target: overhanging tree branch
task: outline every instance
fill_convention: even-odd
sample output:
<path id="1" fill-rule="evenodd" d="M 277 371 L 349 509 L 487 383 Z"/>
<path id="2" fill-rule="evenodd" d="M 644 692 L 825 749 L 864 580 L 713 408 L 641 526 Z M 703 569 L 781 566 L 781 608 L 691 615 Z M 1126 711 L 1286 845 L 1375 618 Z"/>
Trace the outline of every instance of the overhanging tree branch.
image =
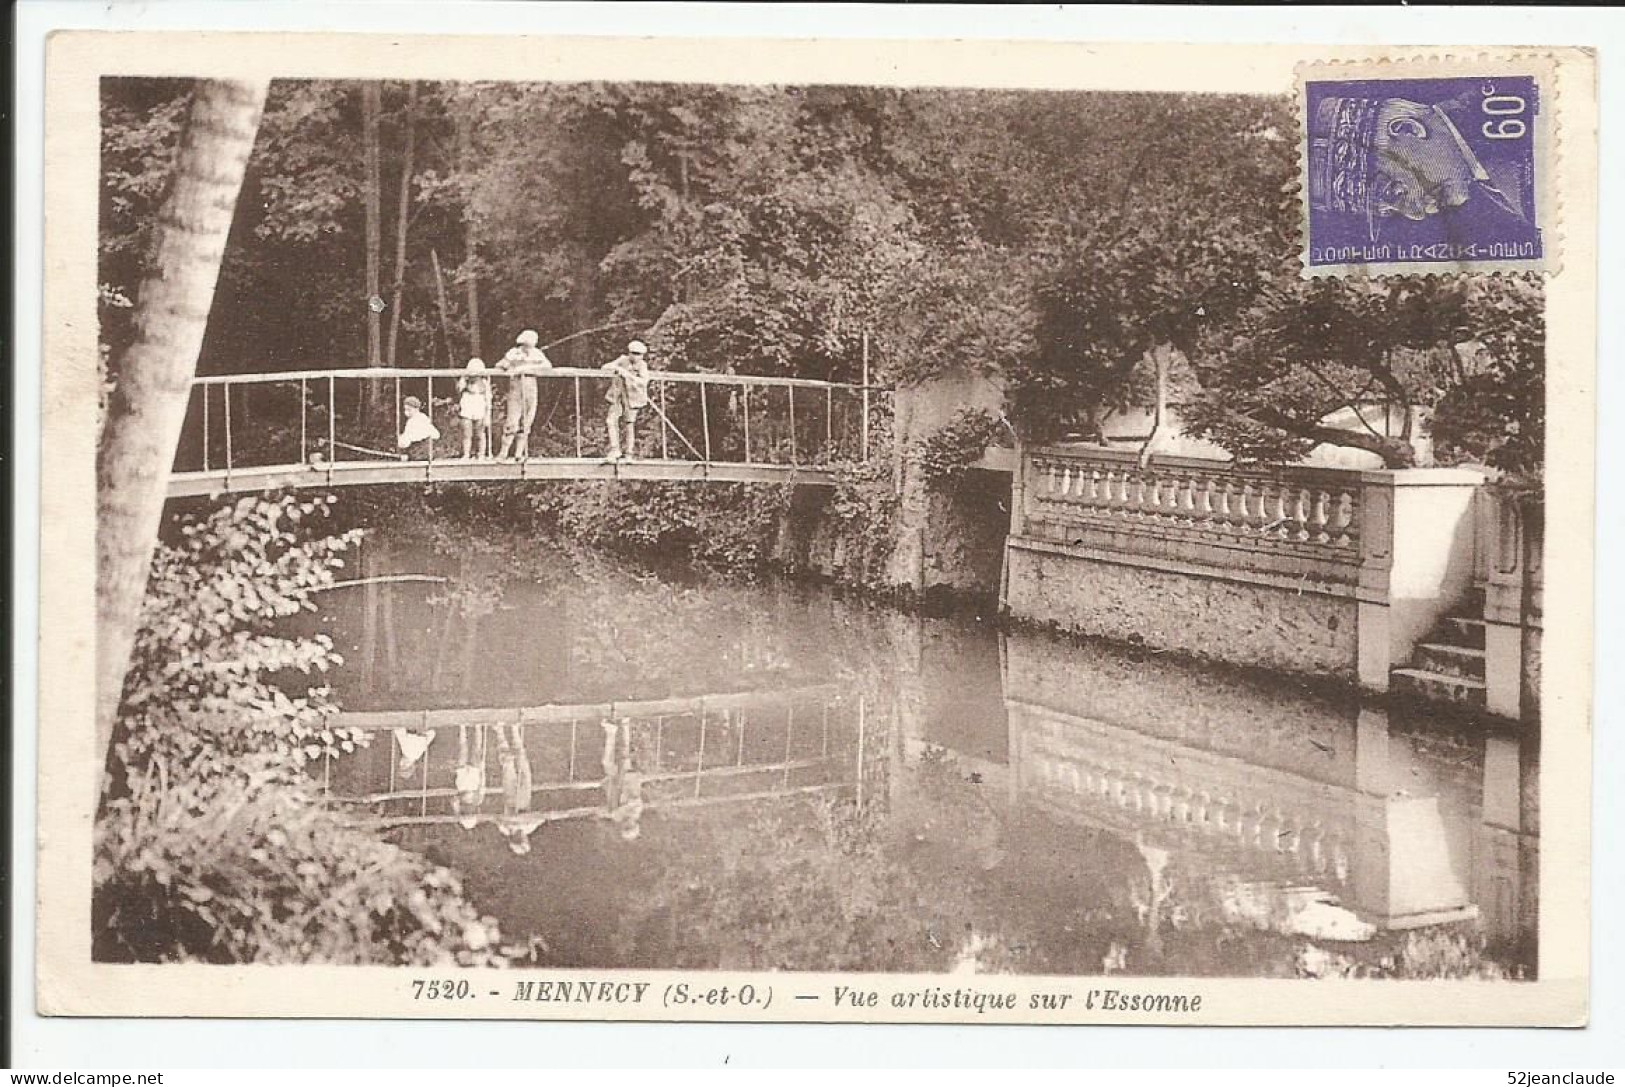
<path id="1" fill-rule="evenodd" d="M 1252 409 L 1240 414 L 1256 422 L 1317 443 L 1343 446 L 1372 452 L 1382 458 L 1385 466 L 1390 468 L 1409 467 L 1414 463 L 1414 452 L 1409 444 L 1395 439 L 1370 435 L 1302 420 L 1276 408 L 1266 406 Z"/>

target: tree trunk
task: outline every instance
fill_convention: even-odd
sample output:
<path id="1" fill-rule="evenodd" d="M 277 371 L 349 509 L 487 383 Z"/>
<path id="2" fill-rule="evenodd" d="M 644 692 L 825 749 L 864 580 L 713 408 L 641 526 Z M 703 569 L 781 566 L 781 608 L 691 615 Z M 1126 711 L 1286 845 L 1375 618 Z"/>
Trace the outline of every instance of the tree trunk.
<path id="1" fill-rule="evenodd" d="M 449 307 L 442 269 L 437 250 L 431 249 L 431 260 L 436 289 L 437 303 L 449 367 L 457 368 L 451 334 Z"/>
<path id="2" fill-rule="evenodd" d="M 133 321 L 136 337 L 123 356 L 101 431 L 97 467 L 97 753 L 104 764 L 117 714 L 167 490 L 167 479 L 190 401 L 190 392 L 236 204 L 267 92 L 269 81 L 206 81 L 196 86 L 169 192 L 159 213 L 156 247 L 139 291 Z"/>
<path id="3" fill-rule="evenodd" d="M 365 263 L 367 317 L 368 367 L 380 367 L 382 363 L 382 341 L 380 281 L 381 249 L 381 179 L 379 126 L 381 111 L 381 84 L 375 80 L 362 83 L 365 229 L 366 258 Z M 366 420 L 376 419 L 379 391 L 377 381 L 367 381 L 363 383 L 362 410 Z"/>
<path id="4" fill-rule="evenodd" d="M 469 333 L 469 344 L 471 357 L 480 357 L 480 324 L 477 279 L 477 273 L 470 267 L 466 284 Z M 469 251 L 473 253 L 472 228 L 470 229 Z"/>
<path id="5" fill-rule="evenodd" d="M 406 252 L 415 150 L 415 115 L 418 92 L 417 82 L 410 82 L 405 113 L 405 132 L 402 169 L 400 178 L 395 245 L 395 262 L 390 309 L 390 321 L 385 365 L 392 368 L 397 365 L 397 351 L 402 312 L 402 300 L 407 264 Z"/>
<path id="6" fill-rule="evenodd" d="M 594 323 L 597 295 L 598 259 L 582 247 L 575 256 L 576 274 L 572 294 L 572 315 L 575 328 L 585 328 Z M 606 360 L 593 357 L 594 345 L 590 342 L 578 342 L 572 345 L 569 360 L 572 365 L 584 367 L 596 366 Z"/>
<path id="7" fill-rule="evenodd" d="M 1142 470 L 1146 467 L 1157 443 L 1160 439 L 1166 422 L 1169 362 L 1172 348 L 1166 345 L 1160 345 L 1149 352 L 1155 369 L 1155 387 L 1152 425 L 1139 454 L 1138 465 Z"/>
<path id="8" fill-rule="evenodd" d="M 466 254 L 464 267 L 467 271 L 466 284 L 470 356 L 481 357 L 480 316 L 478 296 L 477 251 L 477 242 L 474 218 L 465 205 L 464 218 L 466 237 Z M 470 172 L 472 140 L 469 120 L 466 114 L 459 114 L 456 129 L 458 169 L 466 174 Z"/>

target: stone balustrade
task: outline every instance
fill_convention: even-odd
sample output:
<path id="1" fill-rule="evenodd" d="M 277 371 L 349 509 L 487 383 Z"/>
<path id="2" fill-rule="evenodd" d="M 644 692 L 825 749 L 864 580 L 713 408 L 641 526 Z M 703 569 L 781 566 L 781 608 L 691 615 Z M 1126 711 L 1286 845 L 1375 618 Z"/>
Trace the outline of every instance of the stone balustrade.
<path id="1" fill-rule="evenodd" d="M 1012 512 L 1000 601 L 1015 615 L 1087 633 L 1272 669 L 1346 677 L 1373 691 L 1387 691 L 1391 669 L 1404 664 L 1432 627 L 1470 593 L 1473 570 L 1473 498 L 1486 473 L 1465 467 L 1368 471 L 1304 467 L 1244 467 L 1213 460 L 1155 455 L 1143 466 L 1133 452 L 1079 445 L 1026 447 L 1012 485 Z"/>
<path id="2" fill-rule="evenodd" d="M 1360 474 L 1325 470 L 1276 472 L 1248 471 L 1208 462 L 1163 460 L 1144 469 L 1111 450 L 1092 450 L 1085 453 L 1048 451 L 1033 454 L 1029 497 L 1039 517 L 1084 522 L 1099 520 L 1162 524 L 1196 529 L 1241 541 L 1282 542 L 1321 547 L 1358 554 Z"/>
<path id="3" fill-rule="evenodd" d="M 1029 452 L 1021 482 L 1016 536 L 1097 550 L 1119 556 L 1140 556 L 1149 563 L 1176 562 L 1200 568 L 1244 571 L 1268 581 L 1351 587 L 1358 582 L 1362 527 L 1361 472 L 1323 469 L 1244 469 L 1213 461 L 1164 457 L 1142 468 L 1134 456 L 1118 450 L 1044 447 Z"/>

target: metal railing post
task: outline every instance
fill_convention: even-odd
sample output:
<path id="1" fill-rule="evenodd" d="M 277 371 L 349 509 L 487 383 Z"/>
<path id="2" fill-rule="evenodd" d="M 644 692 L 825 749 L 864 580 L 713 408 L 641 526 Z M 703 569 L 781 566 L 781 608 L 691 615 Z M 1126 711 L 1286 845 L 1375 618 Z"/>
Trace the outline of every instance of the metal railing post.
<path id="1" fill-rule="evenodd" d="M 783 787 L 788 789 L 790 781 L 791 767 L 793 748 L 793 738 L 795 723 L 794 706 L 791 702 L 787 707 L 786 744 L 784 758 L 785 765 L 783 777 Z"/>
<path id="2" fill-rule="evenodd" d="M 869 455 L 870 375 L 869 337 L 866 330 L 862 338 L 862 384 L 861 388 L 862 412 L 860 435 L 860 451 L 862 460 L 867 462 Z"/>
<path id="3" fill-rule="evenodd" d="M 826 388 L 826 441 L 824 449 L 825 463 L 834 461 L 833 448 L 833 386 Z"/>
<path id="4" fill-rule="evenodd" d="M 797 441 L 797 431 L 794 399 L 795 385 L 787 385 L 788 391 L 789 418 L 791 463 L 794 467 L 798 464 Z"/>
<path id="5" fill-rule="evenodd" d="M 668 402 L 666 392 L 667 385 L 666 381 L 661 381 L 659 387 L 661 422 L 660 431 L 661 439 L 660 444 L 662 461 L 669 459 L 668 444 L 668 430 L 671 426 L 667 410 Z"/>
<path id="6" fill-rule="evenodd" d="M 742 392 L 744 431 L 744 463 L 751 464 L 749 413 L 750 385 L 743 385 Z"/>
<path id="7" fill-rule="evenodd" d="M 330 463 L 337 460 L 336 437 L 336 386 L 335 379 L 331 373 L 328 377 L 329 405 L 328 436 L 328 446 L 327 455 Z"/>
<path id="8" fill-rule="evenodd" d="M 707 383 L 702 380 L 700 384 L 700 391 L 703 437 L 704 457 L 706 464 L 711 462 L 711 438 L 709 430 L 708 395 Z"/>
<path id="9" fill-rule="evenodd" d="M 308 380 L 306 378 L 300 378 L 300 464 L 309 464 L 307 437 Z"/>
<path id="10" fill-rule="evenodd" d="M 203 398 L 203 469 L 206 473 L 209 469 L 209 396 L 210 384 L 202 384 Z"/>
<path id="11" fill-rule="evenodd" d="M 573 378 L 574 388 L 575 423 L 575 439 L 576 457 L 580 460 L 584 455 L 584 450 L 582 424 L 581 379 L 578 375 Z"/>
<path id="12" fill-rule="evenodd" d="M 426 391 L 424 409 L 432 427 L 433 425 L 433 376 L 425 377 Z M 432 436 L 428 441 L 428 464 L 432 467 L 435 456 L 435 441 Z"/>
<path id="13" fill-rule="evenodd" d="M 700 725 L 699 744 L 695 774 L 694 795 L 697 799 L 700 795 L 703 777 L 706 731 L 706 719 L 703 713 L 700 718 Z"/>
<path id="14" fill-rule="evenodd" d="M 225 446 L 225 466 L 226 478 L 229 486 L 229 479 L 232 468 L 232 445 L 231 422 L 230 385 L 223 385 L 224 398 L 224 424 Z"/>

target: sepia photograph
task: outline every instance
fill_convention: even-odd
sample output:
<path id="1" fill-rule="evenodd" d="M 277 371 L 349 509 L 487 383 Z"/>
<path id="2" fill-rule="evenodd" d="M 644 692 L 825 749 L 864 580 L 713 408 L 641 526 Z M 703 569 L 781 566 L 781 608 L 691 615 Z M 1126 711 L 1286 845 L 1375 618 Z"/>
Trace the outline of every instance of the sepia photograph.
<path id="1" fill-rule="evenodd" d="M 43 647 L 61 737 L 42 742 L 41 825 L 59 832 L 41 888 L 41 1010 L 61 1014 L 356 1014 L 287 984 L 299 972 L 377 996 L 368 1015 L 1052 1022 L 1584 1022 L 1586 1002 L 1592 367 L 1594 69 L 1582 51 L 1269 53 L 1259 79 L 1176 77 L 1182 57 L 1118 46 L 1092 81 L 1050 53 L 986 77 L 926 79 L 789 63 L 772 79 L 707 67 L 693 42 L 680 78 L 629 43 L 553 43 L 540 64 L 397 63 L 336 70 L 337 44 L 274 38 L 236 71 L 199 35 L 158 59 L 72 35 L 58 40 L 49 237 L 46 436 L 66 451 L 47 521 Z M 1214 46 L 1203 63 L 1234 73 L 1248 58 Z M 1545 654 L 1547 570 L 1554 577 L 1553 649 Z"/>

